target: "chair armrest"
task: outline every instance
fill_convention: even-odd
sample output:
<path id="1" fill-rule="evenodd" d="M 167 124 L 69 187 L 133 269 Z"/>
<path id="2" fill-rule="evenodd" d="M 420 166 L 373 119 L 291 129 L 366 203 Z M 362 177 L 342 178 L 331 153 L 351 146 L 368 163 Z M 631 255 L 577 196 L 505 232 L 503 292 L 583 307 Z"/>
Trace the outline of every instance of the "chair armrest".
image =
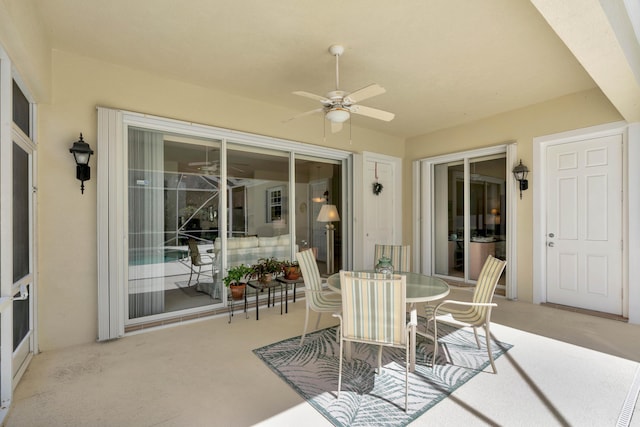
<path id="1" fill-rule="evenodd" d="M 417 317 L 417 311 L 415 308 L 410 311 L 410 319 L 406 326 L 408 328 L 412 326 L 416 326 L 416 328 L 418 324 Z"/>
<path id="2" fill-rule="evenodd" d="M 497 303 L 478 303 L 462 301 L 450 300 L 445 300 L 438 304 L 434 309 L 433 315 L 435 316 L 436 315 L 439 308 L 445 305 L 459 305 L 464 306 L 493 307 L 497 307 Z"/>

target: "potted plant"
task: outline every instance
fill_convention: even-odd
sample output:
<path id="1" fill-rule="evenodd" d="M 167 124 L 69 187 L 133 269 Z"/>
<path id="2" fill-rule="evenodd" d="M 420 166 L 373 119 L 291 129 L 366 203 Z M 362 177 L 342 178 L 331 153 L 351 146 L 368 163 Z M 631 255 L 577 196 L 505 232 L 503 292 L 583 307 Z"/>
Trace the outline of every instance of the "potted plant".
<path id="1" fill-rule="evenodd" d="M 269 258 L 260 258 L 257 263 L 251 266 L 251 272 L 246 276 L 257 278 L 259 282 L 264 283 L 271 282 L 272 278 L 282 273 L 284 266 L 282 261 L 278 261 L 276 258 L 273 257 Z"/>
<path id="2" fill-rule="evenodd" d="M 284 274 L 285 279 L 292 280 L 296 280 L 302 276 L 300 268 L 298 261 L 291 261 L 287 260 L 283 262 Z"/>
<path id="3" fill-rule="evenodd" d="M 223 278 L 223 282 L 226 286 L 230 288 L 233 300 L 238 300 L 243 298 L 246 285 L 246 283 L 244 280 L 252 271 L 252 267 L 242 264 L 232 267 L 227 270 L 227 275 Z"/>

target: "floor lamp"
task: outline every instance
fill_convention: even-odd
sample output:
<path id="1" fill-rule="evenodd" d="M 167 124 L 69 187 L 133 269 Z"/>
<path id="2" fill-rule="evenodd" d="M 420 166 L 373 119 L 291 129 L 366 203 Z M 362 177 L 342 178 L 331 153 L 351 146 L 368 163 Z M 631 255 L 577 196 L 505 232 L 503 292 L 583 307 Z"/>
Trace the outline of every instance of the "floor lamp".
<path id="1" fill-rule="evenodd" d="M 334 267 L 334 230 L 335 228 L 332 222 L 337 222 L 341 220 L 335 205 L 326 204 L 322 206 L 317 219 L 318 222 L 326 222 L 326 248 L 327 258 L 326 262 L 327 270 L 327 274 L 332 274 Z"/>

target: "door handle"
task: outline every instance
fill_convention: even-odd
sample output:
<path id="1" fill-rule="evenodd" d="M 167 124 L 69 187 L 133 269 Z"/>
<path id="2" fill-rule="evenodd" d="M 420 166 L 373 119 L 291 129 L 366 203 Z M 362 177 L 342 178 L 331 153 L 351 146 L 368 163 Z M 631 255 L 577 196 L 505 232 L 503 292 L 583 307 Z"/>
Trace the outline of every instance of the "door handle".
<path id="1" fill-rule="evenodd" d="M 546 244 L 550 247 L 554 247 L 555 246 L 554 242 L 548 242 L 548 244 Z"/>

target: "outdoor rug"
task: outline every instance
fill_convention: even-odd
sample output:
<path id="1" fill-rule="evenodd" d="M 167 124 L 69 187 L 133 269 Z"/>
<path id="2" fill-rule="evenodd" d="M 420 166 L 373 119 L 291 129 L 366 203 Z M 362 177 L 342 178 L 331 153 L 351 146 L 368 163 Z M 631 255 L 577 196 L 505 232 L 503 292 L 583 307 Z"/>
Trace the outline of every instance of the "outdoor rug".
<path id="1" fill-rule="evenodd" d="M 378 346 L 352 343 L 352 359 L 343 363 L 343 381 L 340 399 L 336 399 L 338 377 L 339 345 L 336 341 L 336 326 L 307 334 L 304 345 L 300 346 L 300 336 L 291 338 L 254 350 L 255 354 L 335 426 L 367 426 L 386 425 L 403 426 L 410 423 L 486 368 L 486 373 L 493 375 L 482 335 L 480 339 L 482 347 L 478 349 L 472 332 L 444 324 L 439 324 L 440 348 L 435 366 L 431 363 L 433 348 L 433 341 L 418 336 L 416 355 L 416 371 L 409 374 L 409 390 L 408 411 L 404 413 L 404 350 L 388 348 L 383 349 L 382 374 L 376 375 Z M 493 355 L 496 359 L 510 349 L 512 345 L 492 340 Z M 419 316 L 419 328 L 424 329 L 425 319 Z"/>

